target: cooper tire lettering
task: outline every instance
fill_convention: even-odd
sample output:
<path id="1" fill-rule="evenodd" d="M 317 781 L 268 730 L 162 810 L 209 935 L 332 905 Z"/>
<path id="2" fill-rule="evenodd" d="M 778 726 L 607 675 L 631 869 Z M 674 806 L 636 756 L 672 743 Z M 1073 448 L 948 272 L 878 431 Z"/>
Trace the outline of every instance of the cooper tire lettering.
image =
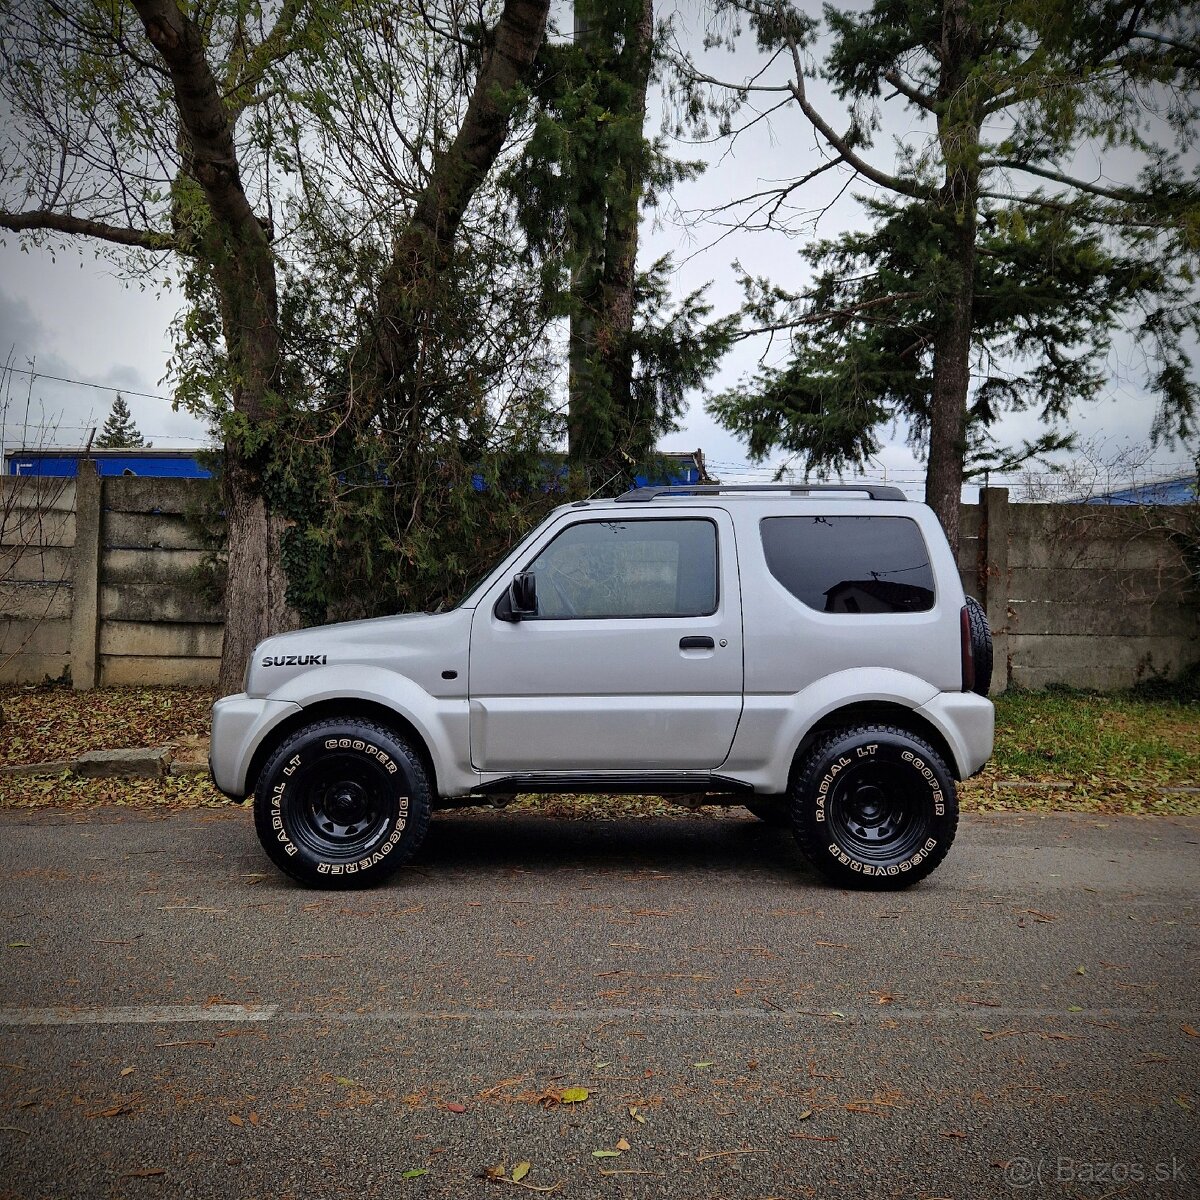
<path id="1" fill-rule="evenodd" d="M 958 813 L 953 777 L 935 748 L 910 731 L 888 726 L 859 726 L 831 732 L 813 746 L 794 775 L 790 791 L 793 831 L 801 849 L 820 871 L 838 884 L 863 888 L 904 888 L 925 877 L 940 864 L 953 841 Z"/>
<path id="2" fill-rule="evenodd" d="M 275 865 L 302 882 L 325 887 L 364 887 L 382 881 L 410 859 L 426 833 L 431 805 L 431 790 L 420 758 L 406 742 L 390 730 L 363 721 L 324 720 L 293 731 L 277 748 L 261 772 L 255 796 L 255 822 L 260 841 Z"/>

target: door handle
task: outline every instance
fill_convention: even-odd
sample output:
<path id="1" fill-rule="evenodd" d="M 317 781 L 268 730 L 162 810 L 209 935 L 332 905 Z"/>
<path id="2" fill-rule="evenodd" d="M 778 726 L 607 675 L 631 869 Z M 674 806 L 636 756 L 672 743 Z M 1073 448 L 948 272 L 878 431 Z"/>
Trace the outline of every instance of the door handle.
<path id="1" fill-rule="evenodd" d="M 708 636 L 686 636 L 680 639 L 679 646 L 681 650 L 694 650 L 705 649 L 710 650 L 715 648 L 714 638 Z"/>

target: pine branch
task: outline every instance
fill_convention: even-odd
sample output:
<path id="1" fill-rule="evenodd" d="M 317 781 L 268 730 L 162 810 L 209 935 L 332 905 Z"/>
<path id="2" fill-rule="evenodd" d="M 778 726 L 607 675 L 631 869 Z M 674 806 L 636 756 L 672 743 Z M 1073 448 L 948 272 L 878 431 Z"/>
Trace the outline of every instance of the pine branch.
<path id="1" fill-rule="evenodd" d="M 883 78 L 899 93 L 920 107 L 930 112 L 934 112 L 934 105 L 933 98 L 927 93 L 905 81 L 896 70 L 888 70 L 883 73 Z"/>
<path id="2" fill-rule="evenodd" d="M 14 232 L 49 231 L 94 238 L 115 244 L 141 248 L 153 251 L 165 251 L 177 249 L 177 243 L 174 235 L 115 225 L 104 222 L 46 210 L 34 210 L 23 213 L 0 212 L 0 227 Z"/>
<path id="3" fill-rule="evenodd" d="M 979 167 L 980 172 L 990 169 L 1017 170 L 1056 182 L 1088 194 L 1125 203 L 1136 203 L 1144 201 L 1144 195 L 1129 189 L 1114 189 L 1074 178 L 1061 172 L 1016 160 L 1004 159 L 981 160 Z"/>
<path id="4" fill-rule="evenodd" d="M 739 331 L 732 336 L 732 340 L 739 341 L 761 334 L 786 331 L 802 327 L 823 324 L 842 318 L 854 317 L 882 306 L 920 298 L 922 294 L 916 290 L 872 298 L 853 305 L 813 313 L 772 324 L 759 326 Z"/>
<path id="5" fill-rule="evenodd" d="M 832 149 L 861 175 L 880 186 L 915 199 L 932 199 L 936 193 L 932 190 L 890 174 L 874 166 L 858 155 L 844 136 L 837 134 L 808 100 L 804 83 L 804 73 L 799 46 L 794 37 L 789 35 L 787 40 L 793 63 L 796 78 L 788 85 L 803 113 L 816 130 L 821 134 Z"/>

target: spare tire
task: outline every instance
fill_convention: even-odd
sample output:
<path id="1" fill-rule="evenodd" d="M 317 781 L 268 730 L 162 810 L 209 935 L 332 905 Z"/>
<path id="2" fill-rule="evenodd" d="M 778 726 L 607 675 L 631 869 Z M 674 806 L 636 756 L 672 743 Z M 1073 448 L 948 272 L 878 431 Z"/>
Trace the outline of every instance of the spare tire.
<path id="1" fill-rule="evenodd" d="M 983 606 L 974 597 L 967 595 L 966 602 L 969 634 L 974 663 L 974 682 L 972 690 L 982 696 L 986 696 L 989 691 L 993 668 L 993 648 L 991 632 Z"/>

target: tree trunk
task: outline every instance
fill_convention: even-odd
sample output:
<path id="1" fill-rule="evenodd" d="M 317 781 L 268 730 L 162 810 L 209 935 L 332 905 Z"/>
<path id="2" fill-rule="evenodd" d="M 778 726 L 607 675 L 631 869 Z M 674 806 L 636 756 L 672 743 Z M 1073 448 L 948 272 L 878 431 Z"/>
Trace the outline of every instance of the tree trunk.
<path id="1" fill-rule="evenodd" d="M 219 685 L 221 695 L 241 690 L 244 669 L 256 645 L 266 636 L 295 626 L 296 618 L 286 604 L 286 578 L 279 563 L 280 520 L 271 514 L 261 493 L 259 477 L 236 457 L 226 463 L 223 485 L 228 531 L 228 578 L 226 586 L 224 640 Z"/>
<path id="2" fill-rule="evenodd" d="M 602 241 L 592 246 L 578 242 L 573 248 L 577 260 L 572 279 L 568 437 L 568 455 L 572 469 L 581 473 L 589 489 L 607 486 L 615 476 L 625 475 L 651 451 L 656 414 L 635 411 L 632 385 L 633 359 L 632 344 L 640 207 L 645 179 L 647 148 L 643 138 L 629 139 L 607 165 L 609 177 L 620 181 L 620 193 L 605 206 Z M 620 45 L 600 48 L 600 53 L 612 55 L 608 65 L 616 82 L 627 90 L 628 99 L 618 119 L 643 129 L 653 41 L 653 0 L 641 0 L 631 21 L 621 33 Z M 576 42 L 582 44 L 597 36 L 588 18 L 588 3 L 576 0 Z"/>
<path id="3" fill-rule="evenodd" d="M 966 448 L 967 400 L 969 390 L 975 250 L 974 220 L 968 221 L 960 215 L 962 227 L 954 232 L 954 295 L 934 337 L 932 390 L 929 420 L 929 447 L 925 500 L 938 516 L 952 548 L 958 554 L 959 523 Z"/>
<path id="4" fill-rule="evenodd" d="M 203 33 L 173 0 L 133 0 L 148 37 L 169 70 L 181 129 L 184 169 L 201 187 L 210 217 L 203 248 L 214 275 L 220 299 L 223 332 L 233 379 L 232 408 L 252 433 L 281 416 L 282 402 L 277 392 L 281 361 L 275 262 L 266 230 L 254 213 L 242 185 L 231 116 L 206 56 Z M 247 659 L 258 641 L 299 623 L 285 603 L 286 582 L 280 559 L 278 518 L 272 515 L 262 490 L 262 468 L 270 446 L 247 453 L 242 429 L 237 436 L 226 436 L 224 448 L 224 495 L 228 528 L 229 567 L 225 598 L 225 635 L 219 679 L 222 694 L 239 690 Z"/>
<path id="5" fill-rule="evenodd" d="M 977 47 L 977 34 L 970 22 L 966 0 L 949 0 L 944 6 L 938 103 L 938 134 L 945 165 L 945 179 L 936 204 L 944 238 L 948 284 L 934 333 L 932 390 L 929 417 L 929 450 L 925 499 L 939 517 L 952 549 L 957 555 L 966 441 L 975 273 L 978 190 L 979 121 L 975 109 L 961 99 L 963 82 Z"/>
<path id="6" fill-rule="evenodd" d="M 367 416 L 383 411 L 389 427 L 402 437 L 417 438 L 421 401 L 418 371 L 424 339 L 435 332 L 428 327 L 435 315 L 438 277 L 446 266 L 467 208 L 507 141 L 512 126 L 508 98 L 515 86 L 527 77 L 544 39 L 550 0 L 507 0 L 493 30 L 463 121 L 451 145 L 435 159 L 431 175 L 403 232 L 397 239 L 380 287 L 373 334 L 359 352 L 352 399 L 364 407 Z"/>

